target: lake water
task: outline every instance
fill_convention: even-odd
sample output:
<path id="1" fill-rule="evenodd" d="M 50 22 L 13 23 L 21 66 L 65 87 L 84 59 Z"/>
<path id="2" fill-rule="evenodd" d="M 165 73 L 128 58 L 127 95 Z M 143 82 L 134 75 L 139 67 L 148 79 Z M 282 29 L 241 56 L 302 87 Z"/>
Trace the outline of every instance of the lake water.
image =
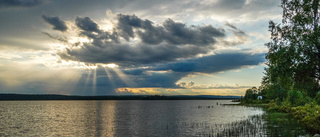
<path id="1" fill-rule="evenodd" d="M 141 137 L 146 136 L 199 136 L 214 135 L 226 128 L 226 124 L 235 122 L 247 119 L 251 116 L 264 114 L 263 110 L 259 108 L 227 105 L 219 105 L 222 104 L 228 104 L 233 103 L 229 100 L 151 100 L 147 101 L 141 100 L 117 100 L 113 101 L 0 101 L 0 136 L 137 136 Z"/>

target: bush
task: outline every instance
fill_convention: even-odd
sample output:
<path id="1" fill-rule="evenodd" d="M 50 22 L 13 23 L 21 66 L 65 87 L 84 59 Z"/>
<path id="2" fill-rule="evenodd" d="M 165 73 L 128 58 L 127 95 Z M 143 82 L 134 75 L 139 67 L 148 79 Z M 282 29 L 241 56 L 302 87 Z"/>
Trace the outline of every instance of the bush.
<path id="1" fill-rule="evenodd" d="M 283 112 L 290 113 L 291 111 L 291 105 L 289 101 L 288 100 L 284 100 L 286 101 L 282 102 L 281 107 L 280 105 L 279 110 Z"/>
<path id="2" fill-rule="evenodd" d="M 315 133 L 319 133 L 320 131 L 320 106 L 312 103 L 304 106 L 293 107 L 291 111 L 291 113 L 295 119 L 297 119 L 300 123 L 305 125 L 305 126 L 310 132 Z"/>
<path id="3" fill-rule="evenodd" d="M 318 105 L 319 104 L 320 106 L 320 90 L 316 95 L 316 97 L 314 98 Z"/>
<path id="4" fill-rule="evenodd" d="M 277 103 L 273 100 L 269 102 L 267 107 L 268 109 L 268 111 L 274 112 L 279 110 L 279 107 Z"/>
<path id="5" fill-rule="evenodd" d="M 301 106 L 306 104 L 309 100 L 306 96 L 304 99 L 304 96 L 302 92 L 294 90 L 292 90 L 288 92 L 287 101 L 289 101 L 292 106 Z"/>

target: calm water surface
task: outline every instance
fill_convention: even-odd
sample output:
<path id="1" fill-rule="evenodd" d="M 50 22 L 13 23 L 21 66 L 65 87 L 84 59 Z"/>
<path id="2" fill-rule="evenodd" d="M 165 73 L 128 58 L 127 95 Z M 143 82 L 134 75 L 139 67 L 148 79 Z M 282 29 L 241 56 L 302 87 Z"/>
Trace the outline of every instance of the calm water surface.
<path id="1" fill-rule="evenodd" d="M 160 100 L 144 101 L 140 100 L 120 101 L 115 101 L 4 101 L 0 102 L 0 136 L 140 136 L 197 136 L 211 132 L 220 128 L 225 124 L 234 122 L 246 119 L 251 116 L 264 113 L 262 109 L 249 107 L 237 106 L 225 106 L 219 104 L 229 104 L 233 102 L 226 100 Z"/>

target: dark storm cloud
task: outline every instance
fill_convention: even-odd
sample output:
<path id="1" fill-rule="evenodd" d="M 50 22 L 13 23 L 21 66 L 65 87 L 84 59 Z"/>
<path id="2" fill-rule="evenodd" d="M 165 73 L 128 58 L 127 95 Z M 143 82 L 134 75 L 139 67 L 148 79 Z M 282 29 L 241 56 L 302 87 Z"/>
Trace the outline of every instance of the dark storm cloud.
<path id="1" fill-rule="evenodd" d="M 237 69 L 244 67 L 258 65 L 261 63 L 265 62 L 264 54 L 259 54 L 237 53 L 226 53 L 224 54 L 220 54 L 203 57 L 194 59 L 190 59 L 179 61 L 172 63 L 161 63 L 153 65 L 148 68 L 142 69 L 138 69 L 123 71 L 126 74 L 132 76 L 132 80 L 137 83 L 137 87 L 157 87 L 176 88 L 178 87 L 175 83 L 182 78 L 190 74 L 199 73 L 206 73 L 208 74 Z"/>
<path id="2" fill-rule="evenodd" d="M 148 20 L 143 20 L 134 15 L 128 15 L 118 14 L 117 16 L 118 22 L 112 32 L 100 30 L 98 25 L 88 17 L 77 17 L 75 23 L 82 30 L 79 35 L 85 36 L 91 39 L 93 41 L 85 44 L 84 42 L 82 48 L 68 48 L 63 52 L 57 53 L 61 58 L 67 60 L 71 60 L 89 63 L 115 63 L 121 65 L 146 64 L 158 62 L 171 61 L 178 59 L 193 57 L 197 55 L 206 53 L 214 49 L 213 45 L 216 44 L 216 38 L 220 38 L 225 37 L 225 31 L 220 28 L 215 28 L 210 25 L 196 26 L 191 26 L 189 27 L 182 23 L 176 22 L 168 18 L 161 26 L 157 26 Z M 140 41 L 133 43 L 130 42 L 134 38 L 140 38 Z M 120 42 L 118 41 L 122 38 L 128 41 L 124 41 Z"/>
<path id="3" fill-rule="evenodd" d="M 113 44 L 109 43 L 111 44 L 101 46 L 97 46 L 89 44 L 85 44 L 81 48 L 67 49 L 63 52 L 57 53 L 61 58 L 65 60 L 71 60 L 89 63 L 114 63 L 122 65 L 147 64 L 161 62 L 169 61 L 173 61 L 180 58 L 186 58 L 193 57 L 199 54 L 203 53 L 207 53 L 210 49 L 210 48 L 192 45 L 178 46 L 170 44 L 149 45 L 145 44 L 141 44 L 133 46 L 120 44 Z"/>
<path id="4" fill-rule="evenodd" d="M 149 20 L 144 20 L 146 21 L 141 20 L 141 19 L 134 15 L 132 16 L 128 15 L 118 14 L 117 17 L 118 17 L 118 21 L 117 28 L 119 31 L 119 33 L 124 39 L 129 40 L 129 38 L 133 38 L 134 37 L 134 33 L 133 28 L 147 28 L 149 25 L 149 28 L 154 28 Z"/>
<path id="5" fill-rule="evenodd" d="M 257 65 L 264 62 L 265 61 L 264 56 L 266 55 L 262 54 L 253 54 L 253 55 L 245 53 L 223 53 L 225 54 L 220 54 L 202 57 L 200 58 L 184 60 L 178 62 L 166 64 L 159 65 L 159 66 L 156 70 L 160 71 L 163 70 L 171 70 L 175 72 L 192 73 L 200 72 L 201 73 L 213 73 L 230 70 L 234 69 L 238 69 L 245 66 Z"/>
<path id="6" fill-rule="evenodd" d="M 154 87 L 171 88 L 177 88 L 177 86 L 175 83 L 183 77 L 187 75 L 184 73 L 152 73 L 152 75 L 142 75 L 136 76 L 136 77 L 135 81 L 137 85 L 136 87 Z"/>
<path id="7" fill-rule="evenodd" d="M 138 29 L 142 29 L 144 31 L 138 30 L 136 35 L 140 37 L 144 43 L 151 44 L 158 44 L 162 42 L 166 42 L 170 44 L 177 44 L 175 45 L 185 44 L 204 45 L 213 44 L 216 42 L 214 38 L 220 37 L 224 37 L 225 33 L 223 29 L 219 28 L 215 28 L 210 25 L 206 26 L 195 26 L 187 27 L 186 24 L 176 22 L 171 19 L 167 19 L 161 26 L 155 26 L 151 21 L 147 20 L 143 20 L 134 15 L 128 15 L 118 14 L 118 21 L 117 28 L 119 31 L 119 33 L 124 39 L 129 40 L 129 38 L 134 38 L 135 36 L 134 32 L 134 28 Z"/>
<path id="8" fill-rule="evenodd" d="M 202 45 L 206 45 L 213 44 L 217 41 L 213 38 L 225 37 L 225 33 L 223 29 L 220 29 L 214 28 L 210 25 L 206 26 L 198 26 L 186 27 L 186 25 L 182 23 L 177 23 L 170 19 L 169 19 L 164 22 L 163 26 L 165 27 L 166 32 L 168 32 L 168 34 L 164 36 L 165 40 L 172 44 L 187 44 Z"/>
<path id="9" fill-rule="evenodd" d="M 46 0 L 0 0 L 0 8 L 7 7 L 31 7 L 36 6 L 41 4 Z"/>
<path id="10" fill-rule="evenodd" d="M 92 20 L 88 17 L 77 17 L 75 20 L 75 22 L 77 26 L 78 27 L 83 30 L 85 31 L 94 32 L 98 32 L 100 31 L 97 24 Z"/>
<path id="11" fill-rule="evenodd" d="M 65 22 L 58 17 L 54 16 L 56 17 L 51 17 L 44 15 L 42 15 L 43 20 L 47 23 L 51 25 L 52 25 L 54 30 L 62 31 L 63 32 L 67 30 L 67 26 L 66 26 Z"/>
<path id="12" fill-rule="evenodd" d="M 120 38 L 118 35 L 117 31 L 110 32 L 106 31 L 100 29 L 98 24 L 88 17 L 77 17 L 75 20 L 76 26 L 82 31 L 77 35 L 84 36 L 89 38 L 94 41 L 90 43 L 86 43 L 86 44 L 90 44 L 95 46 L 102 47 L 108 46 L 109 44 L 118 43 Z M 109 42 L 106 42 L 107 41 Z"/>

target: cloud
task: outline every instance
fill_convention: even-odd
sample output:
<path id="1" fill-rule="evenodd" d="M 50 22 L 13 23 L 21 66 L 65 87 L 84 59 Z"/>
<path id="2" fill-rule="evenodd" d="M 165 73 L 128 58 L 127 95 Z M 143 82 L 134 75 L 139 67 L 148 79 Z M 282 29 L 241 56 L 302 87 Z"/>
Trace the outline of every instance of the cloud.
<path id="1" fill-rule="evenodd" d="M 44 5 L 46 0 L 0 0 L 0 8 L 12 8 L 24 10 L 9 10 L 2 16 L 2 31 L 0 49 L 13 48 L 18 51 L 27 49 L 38 50 L 44 50 L 54 54 L 52 50 L 58 50 L 58 56 L 63 60 L 71 60 L 81 64 L 116 63 L 129 81 L 134 81 L 135 85 L 128 85 L 114 72 L 110 70 L 112 80 L 108 78 L 106 73 L 97 69 L 96 90 L 100 95 L 107 90 L 111 93 L 116 87 L 173 87 L 178 88 L 174 83 L 187 75 L 201 73 L 215 73 L 232 69 L 244 67 L 248 65 L 254 65 L 264 60 L 259 58 L 260 54 L 251 55 L 247 54 L 237 55 L 229 53 L 216 54 L 216 45 L 220 46 L 221 42 L 226 46 L 236 46 L 240 44 L 244 44 L 248 41 L 247 32 L 253 29 L 257 30 L 258 26 L 276 15 L 281 16 L 281 10 L 273 10 L 280 4 L 280 0 L 240 0 L 236 1 L 228 0 L 187 0 L 154 1 L 146 0 L 124 1 L 106 1 L 102 0 L 84 1 L 51 1 Z M 48 28 L 58 28 L 55 30 L 62 31 L 57 27 L 49 22 L 43 23 L 35 21 L 44 13 L 59 15 L 59 20 L 68 25 L 64 33 L 47 31 L 42 34 L 36 28 L 41 28 L 48 23 Z M 91 73 L 88 81 L 85 73 L 78 84 L 79 91 L 93 91 L 93 74 Z M 121 13 L 132 13 L 136 15 L 120 14 L 114 16 L 113 20 L 107 22 L 113 28 L 105 30 L 107 24 L 100 24 L 106 9 Z M 56 46 L 55 43 L 49 43 L 46 38 L 38 35 L 46 35 L 63 43 Z M 50 81 L 49 79 L 33 80 L 21 78 L 21 81 L 28 81 L 30 85 L 44 81 Z M 210 23 L 222 24 L 227 21 L 231 23 L 220 27 Z M 74 43 L 75 39 L 85 39 L 86 42 L 76 41 L 81 44 Z M 261 23 L 254 26 L 252 22 L 260 19 Z M 54 73 L 51 78 L 54 79 L 60 73 Z M 90 83 L 87 88 L 82 87 L 86 83 Z M 14 59 L 8 62 L 16 64 Z M 249 60 L 250 56 L 256 59 Z M 268 27 L 263 24 L 261 28 Z M 48 64 L 52 62 L 42 61 Z M 245 32 L 238 28 L 247 30 Z M 75 18 L 71 20 L 61 20 Z M 233 47 L 238 49 L 243 47 Z"/>
<path id="2" fill-rule="evenodd" d="M 194 59 L 190 59 L 178 61 L 171 63 L 161 63 L 149 65 L 148 67 L 142 68 L 136 68 L 128 69 L 124 68 L 120 70 L 126 75 L 126 77 L 136 84 L 132 86 L 128 85 L 117 86 L 122 87 L 157 87 L 176 88 L 180 87 L 175 84 L 175 83 L 182 78 L 190 74 L 203 73 L 209 74 L 218 72 L 225 71 L 233 70 L 245 67 L 257 65 L 265 61 L 264 54 L 258 54 L 236 53 L 227 53 L 223 54 L 219 54 Z M 188 87 L 194 86 L 194 83 L 187 83 Z M 117 80 L 121 81 L 118 77 Z M 115 76 L 117 75 L 111 74 Z"/>
<path id="3" fill-rule="evenodd" d="M 77 17 L 75 23 L 82 30 L 78 35 L 87 37 L 93 41 L 91 42 L 85 42 L 81 48 L 68 47 L 65 51 L 57 53 L 63 60 L 70 60 L 88 63 L 114 63 L 122 65 L 143 64 L 147 64 L 159 62 L 174 61 L 178 59 L 194 57 L 198 55 L 207 53 L 213 50 L 214 46 L 217 42 L 216 38 L 221 38 L 225 37 L 225 30 L 221 28 L 216 28 L 210 25 L 194 26 L 188 26 L 182 23 L 176 22 L 171 19 L 165 20 L 162 25 L 154 25 L 150 20 L 143 20 L 134 15 L 129 15 L 117 14 L 117 23 L 112 32 L 105 31 L 100 29 L 97 23 L 96 23 L 88 17 Z"/>
<path id="4" fill-rule="evenodd" d="M 193 87 L 195 83 L 191 81 L 189 82 L 181 82 L 177 84 L 176 85 L 180 87 L 189 88 L 193 88 Z"/>
<path id="5" fill-rule="evenodd" d="M 214 53 L 215 45 L 227 37 L 227 31 L 233 33 L 234 37 L 241 39 L 241 42 L 230 44 L 231 41 L 222 41 L 228 46 L 234 46 L 242 42 L 246 41 L 247 34 L 231 24 L 226 24 L 227 30 L 209 25 L 189 25 L 169 19 L 164 20 L 161 24 L 156 24 L 147 19 L 142 19 L 134 15 L 116 14 L 113 29 L 108 30 L 104 30 L 94 21 L 88 17 L 76 17 L 75 24 L 79 30 L 76 35 L 80 37 L 85 37 L 89 40 L 75 46 L 71 43 L 63 50 L 58 51 L 57 54 L 62 60 L 81 62 L 87 64 L 97 65 L 95 72 L 88 72 L 82 75 L 77 85 L 77 91 L 93 91 L 97 94 L 115 94 L 118 88 L 139 88 L 143 87 L 158 88 L 182 88 L 175 83 L 182 78 L 191 74 L 204 73 L 208 74 L 242 68 L 248 66 L 257 65 L 265 61 L 264 54 L 234 53 Z M 65 42 L 69 39 L 62 38 L 45 33 L 50 37 Z M 115 63 L 120 67 L 109 68 L 102 65 L 103 64 Z M 188 87 L 194 87 L 194 83 L 187 83 Z"/>
<path id="6" fill-rule="evenodd" d="M 159 1 L 139 0 L 126 3 L 122 8 L 122 12 L 130 11 L 135 11 L 135 13 L 139 13 L 140 16 L 152 18 L 163 18 L 168 16 L 187 20 L 198 20 L 200 17 L 200 20 L 206 20 L 209 18 L 220 22 L 231 21 L 238 21 L 234 23 L 253 21 L 256 21 L 260 19 L 268 21 L 276 16 L 281 16 L 281 8 L 278 8 L 282 1 L 276 0 L 204 0 L 200 1 L 194 0 L 187 0 L 189 1 L 181 0 Z"/>
<path id="7" fill-rule="evenodd" d="M 208 50 L 213 49 L 213 47 L 209 48 L 202 47 L 194 45 L 177 46 L 175 45 L 163 44 L 155 45 L 139 44 L 132 46 L 128 44 L 122 44 L 110 43 L 107 45 L 99 45 L 85 44 L 80 48 L 69 48 L 65 51 L 57 53 L 62 59 L 66 60 L 70 60 L 88 63 L 104 63 L 108 64 L 111 63 L 115 63 L 119 65 L 147 64 L 161 62 L 172 61 L 176 60 L 180 58 L 186 58 L 193 57 L 199 54 L 208 52 Z"/>
<path id="8" fill-rule="evenodd" d="M 262 54 L 257 54 L 237 53 L 226 53 L 222 54 L 219 54 L 207 56 L 199 58 L 183 60 L 172 63 L 165 64 L 161 64 L 155 69 L 159 71 L 170 70 L 175 72 L 194 73 L 198 72 L 199 73 L 215 73 L 229 70 L 238 69 L 245 66 L 257 65 L 261 63 L 265 62 L 264 56 L 266 55 Z"/>
<path id="9" fill-rule="evenodd" d="M 143 20 L 134 15 L 128 15 L 118 14 L 118 20 L 117 29 L 119 30 L 119 34 L 124 38 L 128 40 L 135 37 L 134 28 L 138 29 L 142 29 L 144 31 L 138 30 L 137 34 L 145 44 L 158 44 L 162 42 L 166 42 L 170 44 L 180 45 L 185 44 L 204 45 L 213 44 L 216 42 L 214 38 L 223 37 L 226 35 L 223 29 L 215 28 L 210 25 L 206 26 L 195 26 L 187 27 L 186 24 L 181 23 L 173 21 L 172 19 L 168 19 L 163 22 L 162 26 L 154 26 L 152 21 L 147 20 Z"/>
<path id="10" fill-rule="evenodd" d="M 75 20 L 75 22 L 77 26 L 78 27 L 83 30 L 85 31 L 94 32 L 98 32 L 100 31 L 97 24 L 92 20 L 88 17 L 77 17 Z"/>
<path id="11" fill-rule="evenodd" d="M 116 93 L 120 95 L 134 95 L 132 94 L 141 95 L 198 95 L 202 93 L 194 91 L 193 91 L 189 89 L 181 89 L 159 88 L 120 88 L 116 90 Z"/>
<path id="12" fill-rule="evenodd" d="M 57 16 L 53 17 L 45 16 L 47 15 L 42 15 L 43 20 L 47 23 L 53 26 L 53 29 L 56 30 L 63 32 L 67 30 L 67 26 L 66 26 L 65 22 L 58 17 Z"/>
<path id="13" fill-rule="evenodd" d="M 179 87 L 175 84 L 178 80 L 187 75 L 187 73 L 183 73 L 167 72 L 163 73 L 155 71 L 153 72 L 147 72 L 141 75 L 136 75 L 133 80 L 134 80 L 136 84 L 137 85 L 133 87 L 154 87 L 171 88 L 177 88 Z"/>
<path id="14" fill-rule="evenodd" d="M 53 36 L 50 34 L 46 32 L 41 32 L 44 34 L 53 39 L 58 40 L 58 41 L 67 43 L 67 41 L 68 43 L 67 38 L 58 36 Z"/>
<path id="15" fill-rule="evenodd" d="M 33 7 L 41 4 L 44 3 L 45 0 L 0 0 L 0 8 L 7 7 Z"/>
<path id="16" fill-rule="evenodd" d="M 248 88 L 243 86 L 231 86 L 211 85 L 206 87 L 195 85 L 194 82 L 185 83 L 183 87 L 182 84 L 184 83 L 176 84 L 180 79 L 187 76 L 191 74 L 202 73 L 208 74 L 237 69 L 249 66 L 258 65 L 265 61 L 262 54 L 257 54 L 255 55 L 243 53 L 228 53 L 224 54 L 221 54 L 198 58 L 196 59 L 190 59 L 178 61 L 171 63 L 161 63 L 151 64 L 144 67 L 126 67 L 112 68 L 104 67 L 100 65 L 94 70 L 90 70 L 82 75 L 74 91 L 80 93 L 80 91 L 85 93 L 94 95 L 95 94 L 101 95 L 106 94 L 117 94 L 117 89 L 122 88 L 163 88 L 182 89 L 186 88 L 199 89 L 225 89 Z"/>
<path id="17" fill-rule="evenodd" d="M 238 28 L 231 24 L 227 22 L 225 25 L 235 30 L 239 29 Z"/>
<path id="18" fill-rule="evenodd" d="M 32 39 L 35 37 L 29 36 L 26 36 L 22 37 L 0 37 L 0 41 L 1 41 L 0 45 L 0 49 L 1 51 L 8 50 L 17 50 L 21 51 L 26 50 L 47 50 L 50 48 L 46 46 L 45 45 L 44 47 L 45 43 L 36 39 Z"/>
<path id="19" fill-rule="evenodd" d="M 225 84 L 226 85 L 217 84 L 213 85 L 215 84 L 205 85 L 198 85 L 191 81 L 189 82 L 180 82 L 176 84 L 178 86 L 183 88 L 192 89 L 239 89 L 250 88 L 253 86 L 240 86 L 237 84 L 233 85 L 229 85 Z"/>
<path id="20" fill-rule="evenodd" d="M 234 9 L 232 10 L 236 9 L 240 9 L 244 7 L 242 6 L 245 6 L 245 2 L 248 0 L 235 0 L 237 1 L 231 0 L 218 0 L 218 2 L 213 4 L 215 5 L 215 6 L 220 8 L 223 9 Z"/>
<path id="21" fill-rule="evenodd" d="M 248 41 L 250 40 L 249 35 L 247 34 L 243 31 L 239 29 L 235 26 L 227 22 L 225 25 L 231 28 L 232 34 L 233 32 L 234 37 L 229 38 L 229 40 L 224 40 L 221 42 L 225 45 L 232 46 L 234 46 L 238 45 L 243 44 Z"/>

